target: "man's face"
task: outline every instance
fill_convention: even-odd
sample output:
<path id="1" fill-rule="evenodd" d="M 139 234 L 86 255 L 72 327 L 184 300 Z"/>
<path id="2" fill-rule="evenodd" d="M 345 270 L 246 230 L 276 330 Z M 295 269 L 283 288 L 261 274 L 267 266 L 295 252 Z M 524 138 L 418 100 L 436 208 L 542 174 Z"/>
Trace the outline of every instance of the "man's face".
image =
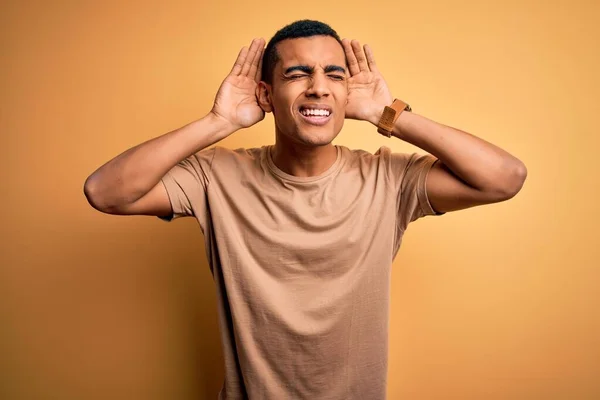
<path id="1" fill-rule="evenodd" d="M 277 44 L 279 59 L 274 70 L 271 88 L 271 101 L 277 132 L 293 142 L 304 145 L 317 146 L 329 144 L 338 134 L 343 126 L 348 93 L 345 55 L 342 46 L 331 36 L 314 36 L 307 38 L 288 39 Z"/>

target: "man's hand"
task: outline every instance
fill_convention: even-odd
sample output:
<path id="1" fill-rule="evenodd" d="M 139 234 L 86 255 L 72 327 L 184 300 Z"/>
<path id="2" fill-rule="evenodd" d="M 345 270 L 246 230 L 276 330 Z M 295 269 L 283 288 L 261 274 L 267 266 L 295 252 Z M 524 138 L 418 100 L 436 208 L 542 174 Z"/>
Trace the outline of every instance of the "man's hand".
<path id="1" fill-rule="evenodd" d="M 232 69 L 221 85 L 215 99 L 215 102 L 211 112 L 231 125 L 233 131 L 243 128 L 249 127 L 259 122 L 263 119 L 265 114 L 259 105 L 256 96 L 256 88 L 260 79 L 262 60 L 265 42 L 262 38 L 252 40 L 249 50 L 247 47 L 242 48 Z"/>
<path id="2" fill-rule="evenodd" d="M 369 121 L 376 126 L 385 106 L 389 106 L 393 100 L 392 96 L 383 77 L 376 66 L 372 51 L 368 45 L 364 45 L 364 51 L 360 44 L 357 40 L 353 40 L 343 39 L 342 42 L 348 63 L 350 77 L 348 80 L 348 103 L 346 107 L 346 118 Z"/>

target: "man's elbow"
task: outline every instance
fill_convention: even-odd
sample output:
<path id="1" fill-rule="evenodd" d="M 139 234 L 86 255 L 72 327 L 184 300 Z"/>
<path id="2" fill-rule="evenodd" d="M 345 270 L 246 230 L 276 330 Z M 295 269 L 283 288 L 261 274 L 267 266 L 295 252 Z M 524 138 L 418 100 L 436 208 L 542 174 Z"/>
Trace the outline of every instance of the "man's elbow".
<path id="1" fill-rule="evenodd" d="M 92 175 L 86 179 L 83 189 L 84 194 L 89 204 L 95 209 L 101 212 L 105 213 L 110 214 L 114 213 L 114 206 L 108 201 L 108 197 L 101 188 L 94 176 Z"/>
<path id="2" fill-rule="evenodd" d="M 98 192 L 97 186 L 94 181 L 93 176 L 89 176 L 86 180 L 83 187 L 83 191 L 86 198 L 89 204 L 95 209 L 102 212 L 103 204 L 100 194 Z"/>
<path id="3" fill-rule="evenodd" d="M 505 201 L 511 199 L 517 195 L 521 190 L 527 177 L 527 169 L 524 163 L 519 160 L 516 160 L 511 167 L 507 168 L 506 177 L 500 181 L 503 183 L 496 189 L 499 197 L 499 201 Z"/>

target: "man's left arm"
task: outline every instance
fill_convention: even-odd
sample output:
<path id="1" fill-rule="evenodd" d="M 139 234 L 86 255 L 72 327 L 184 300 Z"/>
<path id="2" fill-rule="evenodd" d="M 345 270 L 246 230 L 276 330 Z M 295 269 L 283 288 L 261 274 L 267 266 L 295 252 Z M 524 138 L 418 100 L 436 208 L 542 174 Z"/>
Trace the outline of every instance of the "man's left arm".
<path id="1" fill-rule="evenodd" d="M 394 126 L 392 135 L 424 150 L 438 159 L 429 173 L 426 186 L 429 200 L 435 211 L 442 213 L 476 206 L 504 201 L 513 197 L 521 190 L 527 175 L 527 170 L 523 162 L 499 147 L 469 133 L 438 123 L 420 115 L 405 111 L 400 114 Z M 378 114 L 368 119 L 376 126 L 383 110 Z"/>
<path id="2" fill-rule="evenodd" d="M 405 111 L 397 118 L 391 134 L 422 149 L 439 159 L 429 173 L 426 184 L 428 198 L 434 210 L 440 213 L 508 200 L 516 195 L 523 186 L 527 173 L 525 165 L 518 159 L 504 150 L 478 137 L 454 128 L 440 124 L 417 114 Z M 345 39 L 342 42 L 348 65 L 348 102 L 346 108 L 346 118 L 369 121 L 377 127 L 385 106 L 391 106 L 392 97 L 386 83 L 378 69 L 372 51 L 368 45 L 362 47 L 358 41 Z"/>

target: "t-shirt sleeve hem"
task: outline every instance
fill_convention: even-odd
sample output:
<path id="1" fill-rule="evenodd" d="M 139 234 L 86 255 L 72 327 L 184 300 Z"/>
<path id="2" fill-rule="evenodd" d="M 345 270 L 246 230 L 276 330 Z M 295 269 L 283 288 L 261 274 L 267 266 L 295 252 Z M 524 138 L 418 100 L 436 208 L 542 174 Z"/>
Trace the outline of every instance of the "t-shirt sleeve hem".
<path id="1" fill-rule="evenodd" d="M 428 156 L 421 171 L 419 176 L 418 187 L 418 199 L 421 210 L 424 216 L 434 215 L 435 216 L 439 216 L 445 214 L 445 212 L 437 212 L 433 207 L 430 202 L 429 198 L 427 194 L 427 180 L 429 173 L 436 162 L 440 160 L 432 156 Z"/>
<path id="2" fill-rule="evenodd" d="M 158 216 L 159 219 L 166 222 L 170 222 L 175 219 L 179 218 L 183 214 L 176 212 L 174 203 L 172 198 L 172 194 L 175 189 L 175 187 L 178 184 L 168 172 L 162 179 L 161 177 L 161 182 L 165 188 L 171 207 L 171 214 L 166 216 Z"/>

